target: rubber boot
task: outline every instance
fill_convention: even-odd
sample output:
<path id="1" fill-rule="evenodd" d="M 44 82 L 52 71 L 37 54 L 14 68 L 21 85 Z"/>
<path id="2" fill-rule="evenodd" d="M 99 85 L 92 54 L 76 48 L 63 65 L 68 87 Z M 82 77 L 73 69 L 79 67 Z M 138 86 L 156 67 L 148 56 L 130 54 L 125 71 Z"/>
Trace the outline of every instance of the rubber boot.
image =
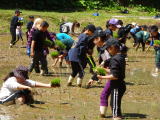
<path id="1" fill-rule="evenodd" d="M 68 81 L 67 86 L 72 86 L 72 83 L 74 79 L 74 77 L 70 76 L 69 77 Z"/>
<path id="2" fill-rule="evenodd" d="M 77 86 L 80 87 L 82 86 L 82 79 L 78 77 L 77 80 Z"/>
<path id="3" fill-rule="evenodd" d="M 100 106 L 100 116 L 101 118 L 105 118 L 105 116 L 107 108 L 106 106 Z"/>

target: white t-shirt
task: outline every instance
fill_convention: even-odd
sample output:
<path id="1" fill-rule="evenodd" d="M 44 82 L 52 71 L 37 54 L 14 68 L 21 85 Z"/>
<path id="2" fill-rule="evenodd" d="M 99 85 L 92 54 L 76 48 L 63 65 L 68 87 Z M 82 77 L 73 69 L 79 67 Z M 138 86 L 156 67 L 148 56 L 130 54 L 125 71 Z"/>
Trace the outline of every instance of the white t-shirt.
<path id="1" fill-rule="evenodd" d="M 69 28 L 69 33 L 70 33 L 74 32 L 72 30 L 73 23 L 69 22 L 68 22 L 64 24 L 64 26 L 68 26 Z"/>
<path id="2" fill-rule="evenodd" d="M 20 26 L 17 26 L 16 31 L 16 35 L 22 35 L 22 30 Z"/>
<path id="3" fill-rule="evenodd" d="M 0 100 L 5 98 L 18 91 L 18 89 L 17 89 L 20 84 L 19 82 L 18 84 L 16 77 L 11 77 L 9 78 L 4 82 L 0 91 Z M 32 87 L 35 87 L 36 83 L 35 81 L 30 80 L 26 80 L 26 84 L 25 82 L 24 85 Z"/>
<path id="4" fill-rule="evenodd" d="M 102 60 L 104 61 L 110 59 L 111 57 L 108 51 L 106 49 L 105 52 L 102 54 L 101 55 Z"/>

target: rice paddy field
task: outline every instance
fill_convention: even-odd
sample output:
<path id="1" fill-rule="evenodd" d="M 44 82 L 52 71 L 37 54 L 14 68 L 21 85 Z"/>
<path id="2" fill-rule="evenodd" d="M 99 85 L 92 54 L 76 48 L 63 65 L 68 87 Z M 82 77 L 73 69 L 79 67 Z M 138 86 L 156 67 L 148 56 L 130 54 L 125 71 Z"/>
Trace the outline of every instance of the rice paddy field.
<path id="1" fill-rule="evenodd" d="M 99 109 L 100 95 L 104 85 L 105 85 L 106 81 L 102 81 L 102 84 L 95 84 L 91 89 L 85 89 L 85 85 L 91 77 L 88 66 L 85 70 L 86 74 L 84 79 L 82 88 L 72 87 L 67 87 L 66 84 L 71 71 L 66 65 L 64 61 L 63 68 L 56 67 L 52 68 L 53 61 L 49 55 L 48 58 L 48 64 L 49 70 L 53 74 L 50 76 L 41 76 L 33 72 L 30 76 L 30 79 L 41 82 L 48 83 L 54 78 L 61 78 L 61 87 L 48 89 L 36 88 L 34 90 L 34 95 L 35 103 L 31 105 L 20 105 L 16 104 L 7 106 L 8 105 L 0 105 L 0 120 L 110 120 L 112 115 L 110 107 L 108 108 L 107 113 L 107 119 L 101 119 L 99 116 Z M 160 120 L 160 77 L 152 77 L 152 73 L 155 67 L 154 62 L 154 51 L 152 47 L 148 52 L 142 52 L 140 48 L 137 52 L 136 52 L 132 45 L 133 40 L 131 39 L 127 41 L 128 48 L 130 48 L 128 54 L 128 60 L 126 68 L 126 76 L 127 90 L 123 98 L 122 104 L 123 114 L 125 120 Z M 48 21 L 50 25 L 49 31 L 53 31 L 58 32 L 58 26 L 63 18 L 66 21 L 72 21 L 76 20 L 80 22 L 83 27 L 89 23 L 93 23 L 97 26 L 101 26 L 105 28 L 106 19 L 107 20 L 113 17 L 118 18 L 123 20 L 125 24 L 133 22 L 136 22 L 141 25 L 145 24 L 147 25 L 158 24 L 159 20 L 151 18 L 153 17 L 145 13 L 140 13 L 136 11 L 131 13 L 127 15 L 123 15 L 115 11 L 111 12 L 103 11 L 99 11 L 100 16 L 91 16 L 96 11 L 70 12 L 42 12 L 22 10 L 22 17 L 24 17 L 27 23 L 27 16 L 32 15 L 37 17 L 41 17 Z M 29 66 L 30 62 L 30 58 L 26 54 L 26 48 L 21 48 L 21 44 L 19 41 L 14 48 L 9 49 L 9 42 L 11 38 L 9 34 L 9 22 L 14 12 L 13 10 L 0 10 L 2 14 L 0 14 L 0 57 L 0 86 L 2 85 L 3 79 L 7 73 L 17 66 L 22 65 Z M 97 59 L 97 53 L 95 49 L 94 58 Z M 23 32 L 25 33 L 25 24 L 23 27 Z M 74 37 L 75 40 L 78 39 Z M 23 36 L 25 39 L 25 35 Z"/>

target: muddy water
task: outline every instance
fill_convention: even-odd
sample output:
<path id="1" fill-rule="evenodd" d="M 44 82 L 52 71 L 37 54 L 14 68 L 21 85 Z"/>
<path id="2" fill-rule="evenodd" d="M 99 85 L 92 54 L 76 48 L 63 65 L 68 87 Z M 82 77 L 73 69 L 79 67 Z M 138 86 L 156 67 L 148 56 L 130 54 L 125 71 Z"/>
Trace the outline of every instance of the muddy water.
<path id="1" fill-rule="evenodd" d="M 48 55 L 48 60 L 49 68 L 50 72 L 53 72 L 52 76 L 43 77 L 33 72 L 30 77 L 30 79 L 43 82 L 48 84 L 53 78 L 58 77 L 62 79 L 62 85 L 60 89 L 56 88 L 50 89 L 46 89 L 38 88 L 34 89 L 35 93 L 34 97 L 37 102 L 29 106 L 25 105 L 12 105 L 8 106 L 0 105 L 0 120 L 62 120 L 100 120 L 99 115 L 99 100 L 100 94 L 106 81 L 104 80 L 101 85 L 94 84 L 93 88 L 89 89 L 73 87 L 69 88 L 65 86 L 70 72 L 70 68 L 57 68 L 59 67 L 52 68 L 51 65 L 53 63 L 52 59 Z M 122 103 L 123 111 L 124 115 L 127 119 L 134 120 L 160 120 L 160 100 L 159 96 L 160 90 L 160 77 L 155 78 L 150 74 L 153 72 L 154 66 L 154 51 L 152 50 L 146 54 L 140 51 L 136 53 L 134 49 L 130 49 L 129 54 L 126 70 L 126 74 L 127 90 Z M 25 48 L 20 48 L 21 44 L 20 41 L 17 46 L 11 49 L 8 48 L 10 36 L 4 36 L 0 36 L 0 77 L 1 79 L 11 70 L 16 66 L 20 64 L 28 66 L 31 60 L 25 55 Z M 89 70 L 87 67 L 86 71 L 86 75 L 83 82 L 83 86 L 84 88 L 91 75 L 89 74 Z M 112 116 L 111 112 L 110 107 L 107 112 L 107 116 Z M 131 42 L 126 44 L 131 47 Z M 2 85 L 2 80 L 0 82 Z M 107 118 L 109 120 L 112 118 Z M 75 86 L 76 80 L 74 84 Z"/>

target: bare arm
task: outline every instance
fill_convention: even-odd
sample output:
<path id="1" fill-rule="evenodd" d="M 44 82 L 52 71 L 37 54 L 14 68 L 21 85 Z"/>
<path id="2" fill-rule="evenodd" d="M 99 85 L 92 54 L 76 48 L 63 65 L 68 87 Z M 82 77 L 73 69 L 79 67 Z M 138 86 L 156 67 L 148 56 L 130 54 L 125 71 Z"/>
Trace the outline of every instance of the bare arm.
<path id="1" fill-rule="evenodd" d="M 36 82 L 35 87 L 40 87 L 47 88 L 51 88 L 51 84 L 47 84 L 39 82 Z"/>
<path id="2" fill-rule="evenodd" d="M 17 88 L 18 90 L 22 90 L 26 89 L 31 90 L 32 88 L 31 87 L 20 84 L 19 84 Z"/>
<path id="3" fill-rule="evenodd" d="M 32 40 L 31 47 L 31 57 L 35 56 L 34 55 L 35 42 L 35 41 Z"/>
<path id="4" fill-rule="evenodd" d="M 107 79 L 111 80 L 115 80 L 119 79 L 115 77 L 111 74 L 112 75 L 102 76 L 98 75 L 97 77 L 100 79 Z"/>

